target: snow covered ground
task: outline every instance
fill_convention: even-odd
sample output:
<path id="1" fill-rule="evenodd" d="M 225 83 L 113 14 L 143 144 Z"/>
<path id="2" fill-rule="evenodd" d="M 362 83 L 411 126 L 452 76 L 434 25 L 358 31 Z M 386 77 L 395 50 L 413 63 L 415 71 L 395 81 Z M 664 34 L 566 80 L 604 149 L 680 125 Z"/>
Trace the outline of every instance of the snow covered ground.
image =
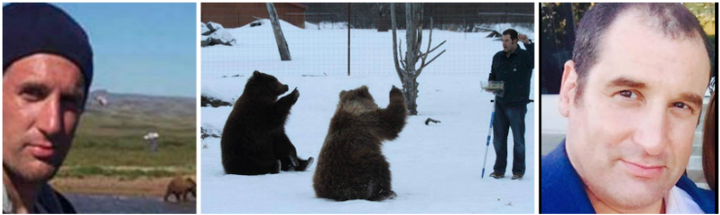
<path id="1" fill-rule="evenodd" d="M 384 143 L 383 152 L 391 166 L 393 190 L 399 195 L 394 199 L 378 202 L 359 200 L 340 202 L 317 198 L 312 187 L 312 176 L 315 170 L 315 164 L 304 172 L 283 172 L 273 175 L 251 176 L 225 175 L 221 164 L 219 138 L 208 137 L 202 141 L 208 147 L 201 150 L 201 213 L 534 213 L 535 156 L 534 141 L 534 104 L 529 104 L 526 119 L 526 177 L 520 181 L 510 180 L 512 153 L 508 155 L 509 165 L 504 179 L 480 178 L 492 104 L 493 95 L 480 91 L 479 81 L 486 80 L 492 55 L 501 49 L 501 42 L 484 38 L 485 33 L 468 33 L 465 41 L 463 33 L 433 31 L 433 44 L 448 40 L 444 47 L 448 51 L 427 68 L 419 78 L 418 115 L 409 117 L 407 124 L 397 140 Z M 286 132 L 298 150 L 298 155 L 303 158 L 311 156 L 317 158 L 338 101 L 338 92 L 367 85 L 379 106 L 384 107 L 389 103 L 389 92 L 392 86 L 402 86 L 392 65 L 391 33 L 371 30 L 352 30 L 360 41 L 365 41 L 353 49 L 352 76 L 347 76 L 346 46 L 347 30 L 309 28 L 305 30 L 283 23 L 282 27 L 291 49 L 293 61 L 281 63 L 269 24 L 254 28 L 244 27 L 229 30 L 238 41 L 238 46 L 217 46 L 202 49 L 202 94 L 232 102 L 240 96 L 247 79 L 254 69 L 275 75 L 281 82 L 299 90 L 300 96 L 286 125 Z M 232 107 L 202 107 L 202 128 L 221 131 Z M 495 156 L 490 145 L 485 176 L 492 172 Z M 439 124 L 423 124 L 428 117 L 443 121 Z M 345 47 L 338 48 L 333 45 L 345 42 Z M 404 38 L 404 31 L 399 31 L 399 37 Z M 512 134 L 507 141 L 512 144 Z"/>

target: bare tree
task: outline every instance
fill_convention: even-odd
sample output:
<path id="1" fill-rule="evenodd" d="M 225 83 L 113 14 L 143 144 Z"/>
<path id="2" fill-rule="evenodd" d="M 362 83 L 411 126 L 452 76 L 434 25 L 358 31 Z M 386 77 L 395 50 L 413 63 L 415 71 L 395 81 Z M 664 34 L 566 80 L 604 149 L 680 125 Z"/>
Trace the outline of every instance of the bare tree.
<path id="1" fill-rule="evenodd" d="M 290 61 L 291 57 L 288 46 L 281 29 L 277 13 L 273 3 L 266 3 L 267 11 L 268 9 L 268 14 L 272 24 L 276 41 L 280 54 L 282 61 Z"/>
<path id="2" fill-rule="evenodd" d="M 421 52 L 422 34 L 423 8 L 422 3 L 406 3 L 406 41 L 407 51 L 404 59 L 400 54 L 403 50 L 397 43 L 397 26 L 395 14 L 394 3 L 391 3 L 391 17 L 393 41 L 393 50 L 394 62 L 397 73 L 403 85 L 403 91 L 408 109 L 410 115 L 417 115 L 417 105 L 416 101 L 418 96 L 418 86 L 417 77 L 422 73 L 423 69 L 445 52 L 445 49 L 429 61 L 426 60 L 430 53 L 434 51 L 446 42 L 445 40 L 438 45 L 431 49 L 432 39 L 432 31 L 433 25 L 432 16 L 430 19 L 430 31 L 429 35 L 428 46 L 425 52 Z M 416 70 L 416 65 L 420 59 L 421 63 L 420 68 Z"/>

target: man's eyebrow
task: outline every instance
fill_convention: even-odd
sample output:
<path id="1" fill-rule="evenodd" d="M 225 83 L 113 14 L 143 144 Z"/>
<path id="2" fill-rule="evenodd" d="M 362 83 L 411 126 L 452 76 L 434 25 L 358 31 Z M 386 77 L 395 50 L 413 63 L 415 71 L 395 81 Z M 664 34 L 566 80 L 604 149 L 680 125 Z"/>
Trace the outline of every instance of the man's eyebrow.
<path id="1" fill-rule="evenodd" d="M 681 100 L 690 102 L 698 107 L 702 107 L 703 102 L 702 97 L 696 94 L 689 93 L 685 92 L 687 93 L 682 93 L 680 96 Z"/>
<path id="2" fill-rule="evenodd" d="M 34 89 L 47 90 L 48 87 L 45 85 L 41 83 L 37 82 L 25 82 L 20 85 L 20 89 Z"/>
<path id="3" fill-rule="evenodd" d="M 613 80 L 608 84 L 607 83 L 607 87 L 627 87 L 639 89 L 644 89 L 648 86 L 644 83 L 630 79 L 631 78 L 621 77 L 620 77 Z"/>

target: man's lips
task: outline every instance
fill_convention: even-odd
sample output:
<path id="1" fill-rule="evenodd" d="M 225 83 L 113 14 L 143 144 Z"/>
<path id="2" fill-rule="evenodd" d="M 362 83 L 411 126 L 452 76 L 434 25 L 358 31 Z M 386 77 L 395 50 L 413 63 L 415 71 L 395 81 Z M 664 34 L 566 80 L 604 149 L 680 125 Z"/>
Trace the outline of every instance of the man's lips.
<path id="1" fill-rule="evenodd" d="M 43 142 L 38 142 L 30 143 L 28 147 L 29 147 L 30 153 L 35 157 L 41 159 L 48 159 L 52 157 L 55 153 L 55 151 L 53 147 L 52 148 L 52 143 L 45 141 L 41 141 Z"/>
<path id="2" fill-rule="evenodd" d="M 629 173 L 635 176 L 636 176 L 649 179 L 657 178 L 664 172 L 666 168 L 662 165 L 650 164 L 644 164 L 632 162 L 624 160 L 621 160 L 624 165 Z"/>

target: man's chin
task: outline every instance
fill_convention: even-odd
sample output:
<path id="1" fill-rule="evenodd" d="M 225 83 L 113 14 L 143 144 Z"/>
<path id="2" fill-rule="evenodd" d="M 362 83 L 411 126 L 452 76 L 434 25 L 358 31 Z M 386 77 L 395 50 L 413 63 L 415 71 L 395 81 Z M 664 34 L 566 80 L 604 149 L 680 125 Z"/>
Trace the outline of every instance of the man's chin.
<path id="1" fill-rule="evenodd" d="M 53 178 L 56 173 L 58 168 L 46 162 L 42 161 L 34 161 L 36 162 L 29 163 L 24 169 L 18 170 L 16 172 L 20 178 L 27 182 L 34 183 L 44 182 L 49 180 Z"/>
<path id="2" fill-rule="evenodd" d="M 623 182 L 624 186 L 611 194 L 618 203 L 629 209 L 632 208 L 641 208 L 650 206 L 658 201 L 661 201 L 667 192 L 664 187 L 658 184 L 660 179 L 656 179 L 650 180 L 643 178 L 634 177 L 630 176 Z"/>
<path id="3" fill-rule="evenodd" d="M 660 201 L 662 201 L 662 197 L 657 198 L 653 198 L 649 196 L 635 195 L 629 195 L 631 196 L 626 196 L 627 198 L 623 200 L 618 201 L 618 203 L 623 210 L 628 211 L 637 211 L 644 210 L 652 206 Z"/>

